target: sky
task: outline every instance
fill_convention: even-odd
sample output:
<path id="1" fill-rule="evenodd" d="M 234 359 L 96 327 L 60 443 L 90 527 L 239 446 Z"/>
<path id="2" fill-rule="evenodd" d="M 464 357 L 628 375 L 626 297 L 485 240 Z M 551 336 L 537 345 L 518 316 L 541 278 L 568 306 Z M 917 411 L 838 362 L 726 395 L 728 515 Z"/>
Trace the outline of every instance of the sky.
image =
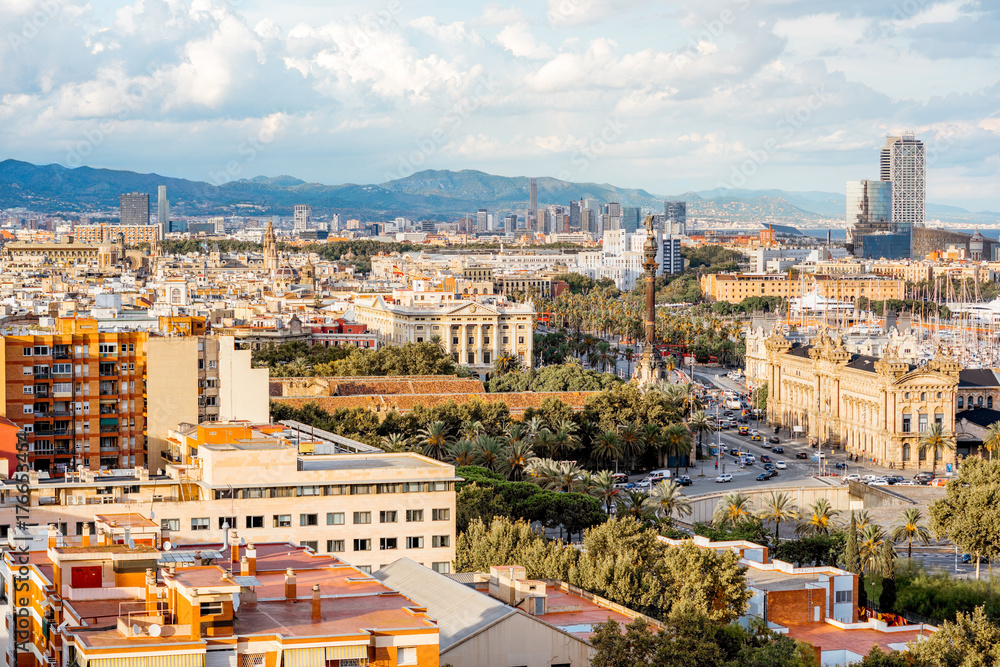
<path id="1" fill-rule="evenodd" d="M 721 187 L 843 192 L 846 180 L 878 177 L 878 150 L 886 136 L 911 131 L 927 145 L 927 201 L 978 210 L 1000 209 L 1000 2 L 957 0 L 697 0 L 536 0 L 532 2 L 261 0 L 0 0 L 0 158 L 131 170 L 211 182 L 286 174 L 317 183 L 381 183 L 425 169 L 475 169 L 507 176 L 545 176 L 642 188 L 660 196 Z"/>

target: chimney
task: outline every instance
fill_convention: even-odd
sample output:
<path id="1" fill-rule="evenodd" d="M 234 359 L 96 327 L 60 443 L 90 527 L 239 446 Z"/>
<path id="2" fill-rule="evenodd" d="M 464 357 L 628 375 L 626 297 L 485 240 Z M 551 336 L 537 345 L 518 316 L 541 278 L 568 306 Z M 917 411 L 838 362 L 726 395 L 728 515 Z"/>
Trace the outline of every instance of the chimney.
<path id="1" fill-rule="evenodd" d="M 287 568 L 285 575 L 285 593 L 286 601 L 290 601 L 294 603 L 296 599 L 296 576 L 292 568 Z"/>
<path id="2" fill-rule="evenodd" d="M 256 550 L 253 542 L 247 544 L 246 552 L 246 556 L 248 560 L 249 567 L 247 575 L 251 576 L 255 576 L 257 571 L 256 556 Z"/>
<path id="3" fill-rule="evenodd" d="M 90 527 L 88 523 L 84 522 L 82 528 L 82 547 L 90 547 L 91 543 Z"/>
<path id="4" fill-rule="evenodd" d="M 246 556 L 242 556 L 240 563 L 240 571 L 242 576 L 249 576 L 249 560 Z"/>
<path id="5" fill-rule="evenodd" d="M 58 531 L 55 524 L 48 524 L 48 547 L 52 548 L 57 546 L 58 535 Z"/>
<path id="6" fill-rule="evenodd" d="M 192 600 L 191 609 L 191 619 L 190 623 L 191 631 L 191 639 L 196 640 L 201 639 L 201 623 L 200 604 L 197 589 L 191 589 L 191 596 Z"/>
<path id="7" fill-rule="evenodd" d="M 231 546 L 231 563 L 240 563 L 239 548 L 238 535 L 237 530 L 234 528 L 229 530 L 229 539 Z"/>
<path id="8" fill-rule="evenodd" d="M 312 620 L 317 621 L 321 620 L 321 605 L 320 588 L 318 584 L 315 584 L 312 588 Z"/>
<path id="9" fill-rule="evenodd" d="M 145 602 L 146 600 L 146 612 L 151 614 L 156 612 L 157 608 L 157 594 L 156 575 L 154 569 L 148 567 L 145 574 L 146 590 Z"/>

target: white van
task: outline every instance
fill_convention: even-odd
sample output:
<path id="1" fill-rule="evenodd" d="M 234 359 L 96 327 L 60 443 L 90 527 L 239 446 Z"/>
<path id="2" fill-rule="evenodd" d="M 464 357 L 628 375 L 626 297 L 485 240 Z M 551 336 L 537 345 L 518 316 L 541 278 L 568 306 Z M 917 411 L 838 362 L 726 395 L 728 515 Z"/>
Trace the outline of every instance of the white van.
<path id="1" fill-rule="evenodd" d="M 652 485 L 657 483 L 663 480 L 669 480 L 671 476 L 671 471 L 668 469 L 657 470 L 651 471 L 647 477 Z"/>

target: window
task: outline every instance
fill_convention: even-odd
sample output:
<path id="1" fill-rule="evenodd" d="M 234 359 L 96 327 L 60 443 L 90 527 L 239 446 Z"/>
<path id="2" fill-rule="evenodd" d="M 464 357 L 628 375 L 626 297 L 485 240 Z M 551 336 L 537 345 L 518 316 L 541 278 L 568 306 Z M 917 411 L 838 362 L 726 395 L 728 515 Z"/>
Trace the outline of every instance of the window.
<path id="1" fill-rule="evenodd" d="M 444 508 L 442 509 L 432 509 L 432 521 L 446 521 L 450 519 L 450 508 Z"/>
<path id="2" fill-rule="evenodd" d="M 371 524 L 371 512 L 353 512 L 353 524 Z"/>
<path id="3" fill-rule="evenodd" d="M 921 392 L 920 396 L 920 400 L 922 401 L 926 401 L 927 400 L 927 396 L 926 392 Z"/>
<path id="4" fill-rule="evenodd" d="M 32 356 L 32 347 L 25 347 L 23 348 L 22 349 L 22 356 Z"/>
<path id="5" fill-rule="evenodd" d="M 29 366 L 24 366 L 22 369 L 22 374 L 26 376 L 29 376 L 33 374 L 33 367 Z"/>
<path id="6" fill-rule="evenodd" d="M 99 343 L 98 348 L 98 352 L 101 354 L 113 354 L 116 350 L 116 346 L 113 344 L 103 343 Z"/>
<path id="7" fill-rule="evenodd" d="M 33 405 L 24 405 L 23 408 L 23 414 L 33 414 Z"/>
<path id="8" fill-rule="evenodd" d="M 943 395 L 942 392 L 937 392 L 936 397 L 939 399 L 941 399 Z"/>
<path id="9" fill-rule="evenodd" d="M 939 413 L 935 413 L 934 419 L 935 423 L 940 425 L 943 424 L 943 414 Z"/>
<path id="10" fill-rule="evenodd" d="M 259 516 L 247 516 L 245 521 L 245 525 L 247 529 L 254 528 L 264 528 L 264 515 Z"/>
<path id="11" fill-rule="evenodd" d="M 180 531 L 180 519 L 161 519 L 161 529 L 171 531 Z"/>
<path id="12" fill-rule="evenodd" d="M 72 364 L 66 363 L 58 363 L 52 365 L 52 374 L 68 374 L 72 373 Z"/>
<path id="13" fill-rule="evenodd" d="M 322 495 L 321 487 L 317 486 L 299 486 L 298 489 L 298 496 L 313 496 Z"/>
<path id="14" fill-rule="evenodd" d="M 318 552 L 318 541 L 301 541 L 299 546 L 305 547 L 310 549 L 314 552 Z"/>
<path id="15" fill-rule="evenodd" d="M 393 523 L 397 522 L 397 511 L 380 511 L 380 523 Z"/>
<path id="16" fill-rule="evenodd" d="M 918 414 L 918 432 L 921 433 L 925 432 L 927 430 L 927 426 L 928 416 L 925 414 Z"/>
<path id="17" fill-rule="evenodd" d="M 300 514 L 300 526 L 304 527 L 307 526 L 318 526 L 318 514 Z"/>
<path id="18" fill-rule="evenodd" d="M 227 528 L 235 528 L 237 525 L 236 517 L 218 517 L 218 526 L 220 530 Z"/>
<path id="19" fill-rule="evenodd" d="M 371 572 L 371 566 L 355 566 L 358 570 L 366 574 L 370 574 Z M 343 664 L 344 662 L 342 659 L 341 663 Z"/>
<path id="20" fill-rule="evenodd" d="M 210 520 L 207 516 L 203 518 L 191 518 L 191 531 L 204 530 L 208 530 L 210 525 Z"/>
<path id="21" fill-rule="evenodd" d="M 327 540 L 327 552 L 334 553 L 339 553 L 345 551 L 345 544 L 344 540 Z"/>
<path id="22" fill-rule="evenodd" d="M 417 664 L 417 651 L 416 647 L 399 647 L 397 650 L 397 665 L 413 665 Z"/>
<path id="23" fill-rule="evenodd" d="M 518 339 L 518 343 L 520 344 L 524 344 L 525 340 L 526 339 L 522 336 L 519 336 Z"/>
<path id="24" fill-rule="evenodd" d="M 406 537 L 406 549 L 416 549 L 423 548 L 424 537 Z"/>
<path id="25" fill-rule="evenodd" d="M 34 356 L 47 356 L 49 353 L 49 346 L 34 346 Z"/>
<path id="26" fill-rule="evenodd" d="M 430 491 L 435 491 L 437 492 L 450 490 L 450 482 L 433 482 L 429 484 L 428 489 Z"/>
<path id="27" fill-rule="evenodd" d="M 902 450 L 902 461 L 906 462 L 911 460 L 911 447 L 909 443 L 904 443 Z"/>
<path id="28" fill-rule="evenodd" d="M 419 522 L 423 521 L 423 510 L 406 510 L 406 522 Z"/>
<path id="29" fill-rule="evenodd" d="M 363 495 L 372 493 L 372 485 L 351 485 L 351 495 Z"/>
<path id="30" fill-rule="evenodd" d="M 432 536 L 432 548 L 446 548 L 450 546 L 450 535 L 442 535 L 440 536 Z"/>
<path id="31" fill-rule="evenodd" d="M 416 482 L 412 482 L 410 483 L 405 483 L 401 484 L 401 493 L 418 493 L 423 491 L 422 483 Z"/>
<path id="32" fill-rule="evenodd" d="M 327 525 L 343 525 L 345 522 L 345 516 L 343 512 L 339 513 L 327 513 Z"/>
<path id="33" fill-rule="evenodd" d="M 987 408 L 992 409 L 993 407 L 993 397 L 988 395 L 987 400 Z"/>
<path id="34" fill-rule="evenodd" d="M 903 414 L 902 419 L 902 432 L 906 433 L 911 432 L 911 414 Z"/>
<path id="35" fill-rule="evenodd" d="M 33 394 L 34 389 L 33 386 L 23 386 L 22 389 L 22 393 L 28 395 Z"/>
<path id="36" fill-rule="evenodd" d="M 835 592 L 835 603 L 849 603 L 853 601 L 853 590 L 839 590 Z"/>
<path id="37" fill-rule="evenodd" d="M 223 602 L 202 602 L 200 605 L 200 612 L 201 616 L 206 616 L 219 615 L 223 613 Z"/>
<path id="38" fill-rule="evenodd" d="M 274 515 L 273 520 L 273 527 L 291 527 L 291 515 Z"/>
<path id="39" fill-rule="evenodd" d="M 909 399 L 910 397 L 910 392 L 905 392 L 904 395 L 904 399 Z"/>
<path id="40" fill-rule="evenodd" d="M 393 550 L 397 549 L 398 540 L 394 537 L 390 538 L 380 538 L 380 550 Z"/>
<path id="41" fill-rule="evenodd" d="M 960 395 L 957 399 L 957 406 L 959 409 L 963 409 L 964 405 L 964 398 Z"/>
<path id="42" fill-rule="evenodd" d="M 371 551 L 371 539 L 353 539 L 353 551 Z"/>
<path id="43" fill-rule="evenodd" d="M 445 574 L 450 574 L 450 562 L 433 562 L 432 565 L 432 570 L 438 573 Z"/>
<path id="44" fill-rule="evenodd" d="M 216 406 L 217 404 L 217 397 L 213 396 L 205 396 L 205 405 L 209 407 Z"/>

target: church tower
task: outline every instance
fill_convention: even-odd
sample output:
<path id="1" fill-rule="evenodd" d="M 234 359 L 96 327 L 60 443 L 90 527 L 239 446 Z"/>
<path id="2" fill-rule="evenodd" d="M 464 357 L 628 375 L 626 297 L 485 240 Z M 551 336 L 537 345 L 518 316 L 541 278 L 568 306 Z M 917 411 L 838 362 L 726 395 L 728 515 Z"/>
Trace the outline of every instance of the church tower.
<path id="1" fill-rule="evenodd" d="M 278 267 L 278 256 L 276 248 L 275 236 L 273 228 L 272 221 L 269 220 L 263 236 L 262 244 L 263 246 L 263 255 L 264 269 L 271 271 L 275 271 Z"/>

